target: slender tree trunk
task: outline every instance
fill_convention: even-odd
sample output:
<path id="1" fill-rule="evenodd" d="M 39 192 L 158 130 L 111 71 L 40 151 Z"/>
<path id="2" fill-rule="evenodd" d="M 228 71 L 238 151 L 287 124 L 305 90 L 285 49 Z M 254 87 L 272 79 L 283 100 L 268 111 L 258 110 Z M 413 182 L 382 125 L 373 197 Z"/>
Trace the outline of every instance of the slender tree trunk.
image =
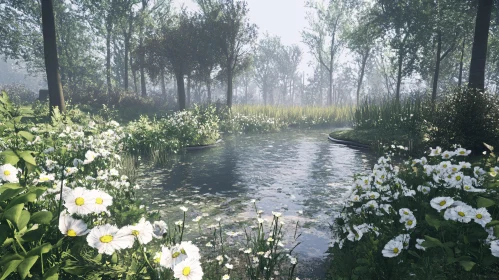
<path id="1" fill-rule="evenodd" d="M 398 70 L 397 77 L 396 96 L 396 101 L 399 102 L 400 102 L 400 94 L 402 75 L 403 57 L 402 51 L 399 51 L 398 60 Z"/>
<path id="2" fill-rule="evenodd" d="M 228 78 L 227 83 L 228 81 L 227 88 L 227 105 L 230 109 L 232 107 L 233 89 L 233 77 L 232 68 L 230 65 L 227 70 L 228 70 L 227 74 Z"/>
<path id="3" fill-rule="evenodd" d="M 161 80 L 161 85 L 162 95 L 165 96 L 167 95 L 166 90 L 166 86 L 164 74 L 164 69 L 161 69 L 161 74 L 160 72 Z"/>
<path id="4" fill-rule="evenodd" d="M 174 88 L 174 92 L 177 92 L 177 85 L 176 78 L 175 74 L 173 74 L 173 78 L 174 84 L 173 82 Z"/>
<path id="5" fill-rule="evenodd" d="M 438 35 L 437 42 L 436 62 L 433 79 L 432 96 L 432 102 L 435 102 L 437 95 L 438 83 L 439 75 L 441 60 L 442 40 L 442 35 L 440 31 L 439 31 L 437 37 Z"/>
<path id="6" fill-rule="evenodd" d="M 356 95 L 356 101 L 357 107 L 359 106 L 360 102 L 360 93 L 363 81 L 364 73 L 365 75 L 365 66 L 366 66 L 370 51 L 370 49 L 366 49 L 366 51 L 363 56 L 361 66 L 357 88 Z"/>
<path id="7" fill-rule="evenodd" d="M 124 87 L 127 92 L 129 88 L 129 61 L 128 61 L 130 53 L 130 44 L 131 36 L 133 25 L 133 21 L 131 15 L 128 20 L 129 20 L 129 22 L 128 31 L 125 31 L 124 38 L 125 36 L 125 40 L 124 44 L 125 50 L 124 49 L 125 54 L 124 77 Z M 131 57 L 130 59 L 130 67 L 131 65 Z"/>
<path id="8" fill-rule="evenodd" d="M 140 50 L 139 55 L 139 68 L 140 72 L 141 88 L 141 95 L 144 97 L 148 96 L 147 95 L 146 87 L 145 66 L 145 53 L 143 43 L 144 24 L 144 20 L 145 8 L 146 10 L 148 0 L 142 0 L 142 19 L 140 27 L 139 49 Z"/>
<path id="9" fill-rule="evenodd" d="M 42 26 L 44 49 L 44 53 L 46 72 L 48 85 L 50 112 L 53 113 L 53 108 L 58 107 L 59 111 L 63 113 L 65 112 L 65 105 L 59 69 L 59 65 L 57 53 L 57 47 L 55 23 L 52 0 L 41 0 L 42 18 Z"/>
<path id="10" fill-rule="evenodd" d="M 461 50 L 461 55 L 459 67 L 459 74 L 458 83 L 458 87 L 461 87 L 462 83 L 463 69 L 464 61 L 465 43 L 466 39 L 464 37 L 463 40 Z"/>
<path id="11" fill-rule="evenodd" d="M 333 79 L 332 74 L 333 76 L 333 71 L 329 71 L 329 81 L 328 96 L 328 100 L 327 104 L 328 106 L 332 106 L 333 104 Z"/>
<path id="12" fill-rule="evenodd" d="M 320 67 L 319 72 L 320 70 L 320 74 L 319 89 L 319 106 L 323 106 L 323 74 L 323 66 L 318 66 Z"/>
<path id="13" fill-rule="evenodd" d="M 479 0 L 476 21 L 472 54 L 469 77 L 469 88 L 474 88 L 480 90 L 484 90 L 485 86 L 485 72 L 488 40 L 491 15 L 493 4 L 493 0 Z"/>
<path id="14" fill-rule="evenodd" d="M 211 84 L 211 79 L 208 77 L 206 81 L 207 93 L 207 99 L 208 103 L 211 103 L 212 101 Z"/>
<path id="15" fill-rule="evenodd" d="M 112 25 L 111 20 L 109 14 L 108 16 L 106 26 L 106 72 L 107 92 L 108 96 L 110 96 L 112 92 L 111 75 L 111 39 Z"/>
<path id="16" fill-rule="evenodd" d="M 184 75 L 179 73 L 176 73 L 175 75 L 177 87 L 178 102 L 179 110 L 181 111 L 186 109 L 186 98 L 184 82 Z"/>
<path id="17" fill-rule="evenodd" d="M 187 99 L 186 104 L 186 108 L 189 108 L 191 104 L 191 74 L 188 74 L 187 77 L 187 82 L 186 99 Z"/>

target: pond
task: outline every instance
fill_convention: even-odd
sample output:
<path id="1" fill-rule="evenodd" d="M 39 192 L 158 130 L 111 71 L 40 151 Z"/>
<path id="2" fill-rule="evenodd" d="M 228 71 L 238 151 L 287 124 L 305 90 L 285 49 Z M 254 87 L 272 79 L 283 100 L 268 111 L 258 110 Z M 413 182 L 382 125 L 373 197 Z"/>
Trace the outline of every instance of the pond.
<path id="1" fill-rule="evenodd" d="M 183 205 L 189 208 L 186 225 L 190 225 L 189 231 L 198 232 L 198 226 L 190 220 L 204 213 L 202 223 L 207 224 L 217 223 L 214 218 L 221 218 L 224 228 L 236 231 L 241 229 L 241 223 L 255 217 L 255 209 L 251 200 L 255 198 L 258 209 L 262 209 L 270 220 L 273 211 L 282 212 L 287 227 L 286 231 L 293 239 L 297 221 L 300 244 L 295 250 L 299 257 L 301 268 L 298 275 L 302 279 L 320 279 L 325 275 L 327 250 L 331 240 L 329 226 L 332 222 L 332 216 L 341 209 L 343 195 L 351 184 L 354 173 L 364 173 L 372 167 L 373 156 L 366 152 L 328 141 L 327 136 L 331 130 L 322 129 L 306 130 L 291 129 L 279 133 L 225 136 L 223 141 L 214 147 L 200 150 L 188 151 L 172 158 L 172 163 L 161 167 L 147 168 L 138 182 L 142 187 L 142 195 L 151 209 L 160 210 L 164 217 L 169 217 L 171 222 L 182 218 L 179 207 Z"/>

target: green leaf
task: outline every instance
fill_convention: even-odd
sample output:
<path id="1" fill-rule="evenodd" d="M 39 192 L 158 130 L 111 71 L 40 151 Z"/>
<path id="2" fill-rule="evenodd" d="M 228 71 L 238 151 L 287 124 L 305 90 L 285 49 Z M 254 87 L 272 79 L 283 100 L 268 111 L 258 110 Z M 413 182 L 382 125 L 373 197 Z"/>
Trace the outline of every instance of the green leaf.
<path id="1" fill-rule="evenodd" d="M 59 278 L 59 268 L 58 266 L 54 266 L 47 270 L 45 272 L 43 275 L 43 279 L 46 280 L 58 280 Z"/>
<path id="2" fill-rule="evenodd" d="M 15 152 L 11 150 L 7 150 L 0 153 L 0 155 L 4 157 L 4 164 L 8 164 L 15 165 L 18 163 L 19 159 L 19 158 Z"/>
<path id="3" fill-rule="evenodd" d="M 23 152 L 19 152 L 19 157 L 23 159 L 24 161 L 28 163 L 36 166 L 37 165 L 34 157 L 32 156 L 31 151 L 21 151 Z"/>
<path id="4" fill-rule="evenodd" d="M 431 226 L 435 227 L 436 230 L 438 230 L 440 226 L 440 220 L 439 220 L 433 216 L 428 214 L 426 214 L 425 217 L 426 222 Z"/>
<path id="5" fill-rule="evenodd" d="M 32 230 L 31 230 L 27 232 L 22 235 L 22 240 L 27 241 L 39 241 L 42 237 L 46 230 L 44 227 L 39 227 L 39 228 Z"/>
<path id="6" fill-rule="evenodd" d="M 0 224 L 0 248 L 9 236 L 10 228 L 8 224 Z"/>
<path id="7" fill-rule="evenodd" d="M 51 212 L 47 211 L 41 211 L 34 213 L 31 217 L 30 221 L 35 224 L 49 224 L 53 217 L 53 215 Z"/>
<path id="8" fill-rule="evenodd" d="M 21 255 L 14 253 L 10 253 L 12 254 L 4 255 L 0 260 L 0 266 L 4 266 L 10 262 L 14 260 L 18 260 L 22 261 L 24 259 Z"/>
<path id="9" fill-rule="evenodd" d="M 440 240 L 437 239 L 429 236 L 425 235 L 425 240 L 421 245 L 426 248 L 439 247 L 443 246 L 443 245 Z"/>
<path id="10" fill-rule="evenodd" d="M 30 132 L 24 131 L 19 131 L 18 134 L 20 136 L 31 142 L 32 141 L 33 141 L 35 137 Z"/>
<path id="11" fill-rule="evenodd" d="M 47 253 L 52 249 L 52 245 L 50 243 L 46 243 L 41 245 L 37 247 L 36 247 L 28 252 L 26 256 L 33 256 Z"/>
<path id="12" fill-rule="evenodd" d="M 3 218 L 8 220 L 15 224 L 17 224 L 17 222 L 22 213 L 22 212 L 24 205 L 25 204 L 21 203 L 14 206 L 13 206 L 4 212 L 3 217 Z"/>
<path id="13" fill-rule="evenodd" d="M 22 192 L 24 190 L 21 188 L 17 189 L 7 189 L 3 191 L 0 195 L 0 202 L 8 200 Z"/>
<path id="14" fill-rule="evenodd" d="M 116 264 L 118 263 L 118 255 L 115 253 L 114 253 L 111 258 L 111 263 Z"/>
<path id="15" fill-rule="evenodd" d="M 6 209 L 8 209 L 13 206 L 21 203 L 25 203 L 32 202 L 36 201 L 37 197 L 37 194 L 33 192 L 29 192 L 19 196 L 14 199 L 7 205 Z"/>
<path id="16" fill-rule="evenodd" d="M 487 229 L 488 227 L 492 227 L 498 225 L 499 225 L 499 221 L 498 220 L 494 220 L 492 221 L 487 224 L 486 225 Z"/>
<path id="17" fill-rule="evenodd" d="M 462 267 L 467 271 L 469 271 L 474 267 L 475 263 L 476 262 L 468 261 L 461 261 L 459 262 Z"/>
<path id="18" fill-rule="evenodd" d="M 15 271 L 18 266 L 22 261 L 23 260 L 12 260 L 4 266 L 2 270 L 3 270 L 2 274 L 0 276 L 0 280 L 3 280 L 7 278 L 11 273 Z"/>
<path id="19" fill-rule="evenodd" d="M 493 227 L 494 235 L 495 237 L 499 238 L 499 226 L 495 226 Z"/>
<path id="20" fill-rule="evenodd" d="M 30 212 L 26 210 L 22 210 L 22 212 L 16 224 L 16 225 L 19 231 L 26 227 L 30 219 Z"/>
<path id="21" fill-rule="evenodd" d="M 490 207 L 496 204 L 495 203 L 493 200 L 491 200 L 486 198 L 480 197 L 478 197 L 477 200 L 477 207 L 480 208 L 484 207 L 485 208 Z"/>
<path id="22" fill-rule="evenodd" d="M 420 255 L 415 252 L 416 251 L 409 250 L 408 249 L 408 253 L 413 256 L 419 259 L 422 257 L 418 256 Z"/>
<path id="23" fill-rule="evenodd" d="M 20 275 L 21 279 L 25 279 L 33 265 L 35 264 L 39 257 L 38 255 L 34 256 L 31 256 L 26 258 L 18 265 L 17 270 L 18 274 Z"/>
<path id="24" fill-rule="evenodd" d="M 0 193 L 1 193 L 6 190 L 9 189 L 18 189 L 22 188 L 20 184 L 18 183 L 7 183 L 0 186 Z"/>

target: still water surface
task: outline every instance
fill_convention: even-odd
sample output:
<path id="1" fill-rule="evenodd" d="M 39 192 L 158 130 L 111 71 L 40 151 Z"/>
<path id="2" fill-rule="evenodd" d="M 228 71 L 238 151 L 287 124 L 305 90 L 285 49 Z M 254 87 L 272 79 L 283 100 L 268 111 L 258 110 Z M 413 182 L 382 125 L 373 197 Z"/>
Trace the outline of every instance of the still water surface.
<path id="1" fill-rule="evenodd" d="M 164 217 L 170 217 L 170 223 L 181 218 L 179 206 L 183 205 L 189 208 L 186 225 L 190 225 L 189 230 L 194 233 L 199 231 L 198 226 L 190 220 L 203 213 L 210 216 L 202 218 L 201 223 L 205 225 L 217 223 L 214 218 L 222 218 L 222 224 L 227 228 L 234 231 L 242 230 L 240 223 L 255 218 L 255 211 L 251 199 L 256 199 L 256 206 L 264 211 L 270 221 L 272 211 L 282 212 L 286 223 L 286 230 L 289 240 L 293 238 L 297 221 L 301 235 L 298 240 L 301 244 L 295 250 L 299 257 L 301 268 L 299 273 L 300 279 L 322 279 L 325 274 L 326 251 L 331 240 L 329 226 L 332 222 L 332 216 L 341 209 L 343 195 L 351 184 L 353 175 L 357 173 L 365 173 L 370 167 L 373 161 L 373 156 L 363 151 L 327 141 L 327 135 L 332 129 L 299 130 L 293 129 L 277 133 L 230 136 L 224 137 L 224 141 L 213 148 L 191 151 L 175 156 L 172 163 L 163 166 L 145 170 L 144 176 L 137 181 L 143 187 L 142 194 L 151 209 L 160 210 Z"/>

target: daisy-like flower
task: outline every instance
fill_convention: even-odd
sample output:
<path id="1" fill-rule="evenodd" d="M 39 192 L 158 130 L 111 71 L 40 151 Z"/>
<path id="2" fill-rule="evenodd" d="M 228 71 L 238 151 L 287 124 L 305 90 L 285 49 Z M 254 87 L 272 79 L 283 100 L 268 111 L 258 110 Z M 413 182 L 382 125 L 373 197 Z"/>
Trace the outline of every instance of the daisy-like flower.
<path id="1" fill-rule="evenodd" d="M 417 249 L 425 251 L 426 249 L 423 245 L 422 247 L 422 243 L 426 240 L 424 239 L 416 239 L 416 244 L 415 246 Z"/>
<path id="2" fill-rule="evenodd" d="M 471 152 L 471 150 L 467 150 L 463 148 L 459 148 L 454 151 L 455 155 L 460 156 L 468 156 Z"/>
<path id="3" fill-rule="evenodd" d="M 365 210 L 366 209 L 374 210 L 378 208 L 378 203 L 376 201 L 372 200 L 369 201 L 362 206 Z"/>
<path id="4" fill-rule="evenodd" d="M 64 205 L 67 209 L 70 214 L 86 215 L 92 213 L 93 213 L 95 206 L 95 202 L 96 198 L 91 191 L 81 187 L 77 187 L 69 192 L 63 197 L 64 201 Z"/>
<path id="5" fill-rule="evenodd" d="M 441 147 L 438 146 L 434 149 L 429 149 L 431 150 L 429 156 L 437 156 L 441 154 L 442 152 L 442 151 Z"/>
<path id="6" fill-rule="evenodd" d="M 99 155 L 99 154 L 94 152 L 90 150 L 88 150 L 85 154 L 85 161 L 84 159 L 83 164 L 85 164 L 85 165 L 90 163 L 94 161 Z"/>
<path id="7" fill-rule="evenodd" d="M 59 220 L 59 229 L 63 235 L 71 237 L 86 235 L 89 231 L 87 228 L 87 226 L 84 221 L 72 218 L 69 214 L 65 213 L 61 213 Z"/>
<path id="8" fill-rule="evenodd" d="M 38 183 L 41 183 L 53 181 L 55 180 L 55 175 L 53 174 L 41 173 L 43 174 L 40 174 L 38 179 Z"/>
<path id="9" fill-rule="evenodd" d="M 440 211 L 447 208 L 447 207 L 451 206 L 454 201 L 452 198 L 448 197 L 435 197 L 430 201 L 430 205 L 435 209 L 438 211 Z"/>
<path id="10" fill-rule="evenodd" d="M 18 179 L 17 177 L 18 171 L 13 165 L 9 164 L 5 164 L 1 166 L 0 167 L 0 179 L 6 182 L 12 183 L 16 183 L 20 181 Z"/>
<path id="11" fill-rule="evenodd" d="M 479 224 L 483 227 L 485 227 L 487 223 L 491 222 L 492 220 L 490 213 L 485 208 L 481 207 L 483 208 L 473 209 L 473 213 L 472 213 L 474 221 Z"/>
<path id="12" fill-rule="evenodd" d="M 174 269 L 179 264 L 188 259 L 200 260 L 199 248 L 190 242 L 186 242 L 184 241 L 179 244 L 172 247 L 173 248 L 168 248 L 164 247 L 162 250 L 162 259 L 160 264 L 164 267 Z"/>
<path id="13" fill-rule="evenodd" d="M 222 276 L 222 280 L 229 280 L 230 278 L 231 277 L 227 274 L 226 274 Z"/>
<path id="14" fill-rule="evenodd" d="M 377 192 L 368 192 L 365 194 L 365 198 L 366 197 L 369 199 L 375 199 L 379 198 L 380 194 Z"/>
<path id="15" fill-rule="evenodd" d="M 410 236 L 409 234 L 401 234 L 397 236 L 394 240 L 402 242 L 403 245 L 406 250 L 409 246 Z"/>
<path id="16" fill-rule="evenodd" d="M 66 167 L 64 170 L 64 176 L 69 176 L 77 172 L 78 168 L 74 167 Z"/>
<path id="17" fill-rule="evenodd" d="M 493 240 L 495 241 L 491 241 L 490 246 L 491 254 L 496 257 L 499 257 L 499 240 Z"/>
<path id="18" fill-rule="evenodd" d="M 394 240 L 390 240 L 384 247 L 382 251 L 382 253 L 384 257 L 392 258 L 398 256 L 401 252 L 403 248 L 404 247 L 402 242 L 400 241 Z"/>
<path id="19" fill-rule="evenodd" d="M 461 222 L 466 223 L 470 222 L 474 217 L 474 210 L 472 207 L 465 205 L 460 205 L 446 210 L 446 213 L 444 213 L 444 218 L 448 220 L 452 220 Z"/>
<path id="20" fill-rule="evenodd" d="M 183 206 L 178 207 L 184 212 L 187 212 L 188 210 L 188 208 Z"/>
<path id="21" fill-rule="evenodd" d="M 90 196 L 92 196 L 95 200 L 93 206 L 92 204 L 93 209 L 92 209 L 94 213 L 98 213 L 105 212 L 107 211 L 107 207 L 112 205 L 113 201 L 113 199 L 110 195 L 103 191 L 99 190 L 90 190 Z"/>
<path id="22" fill-rule="evenodd" d="M 449 159 L 455 155 L 454 152 L 448 151 L 446 151 L 441 154 L 441 155 L 443 159 Z"/>
<path id="23" fill-rule="evenodd" d="M 423 193 L 424 194 L 428 194 L 430 192 L 431 188 L 426 186 L 421 185 L 417 187 L 417 190 Z"/>
<path id="24" fill-rule="evenodd" d="M 130 226 L 125 227 L 129 233 L 130 234 L 137 238 L 140 244 L 146 244 L 153 240 L 153 228 L 152 224 L 148 221 L 145 220 L 145 218 L 141 218 L 137 224 Z"/>
<path id="25" fill-rule="evenodd" d="M 416 226 L 417 222 L 416 218 L 413 216 L 409 217 L 404 219 L 406 220 L 403 221 L 405 225 L 405 228 L 408 230 L 414 228 Z"/>
<path id="26" fill-rule="evenodd" d="M 276 212 L 272 211 L 273 216 L 277 217 L 278 218 L 282 216 L 282 213 L 278 212 Z"/>
<path id="27" fill-rule="evenodd" d="M 227 269 L 232 270 L 233 269 L 233 265 L 228 263 L 226 263 L 225 266 Z"/>
<path id="28" fill-rule="evenodd" d="M 174 273 L 174 277 L 180 280 L 201 280 L 203 276 L 203 273 L 201 265 L 199 260 L 193 259 L 187 259 L 178 265 L 173 269 Z"/>
<path id="29" fill-rule="evenodd" d="M 413 212 L 407 208 L 401 208 L 399 211 L 399 215 L 403 218 L 409 217 L 413 216 Z"/>
<path id="30" fill-rule="evenodd" d="M 112 255 L 115 251 L 131 247 L 134 241 L 134 236 L 130 235 L 119 229 L 113 225 L 105 224 L 107 225 L 98 226 L 94 227 L 90 232 L 87 237 L 87 241 L 88 245 L 98 250 L 99 253 L 102 254 Z"/>
<path id="31" fill-rule="evenodd" d="M 159 220 L 161 221 L 154 221 L 152 225 L 153 229 L 153 233 L 155 238 L 162 238 L 163 236 L 167 231 L 168 227 L 165 221 Z"/>

